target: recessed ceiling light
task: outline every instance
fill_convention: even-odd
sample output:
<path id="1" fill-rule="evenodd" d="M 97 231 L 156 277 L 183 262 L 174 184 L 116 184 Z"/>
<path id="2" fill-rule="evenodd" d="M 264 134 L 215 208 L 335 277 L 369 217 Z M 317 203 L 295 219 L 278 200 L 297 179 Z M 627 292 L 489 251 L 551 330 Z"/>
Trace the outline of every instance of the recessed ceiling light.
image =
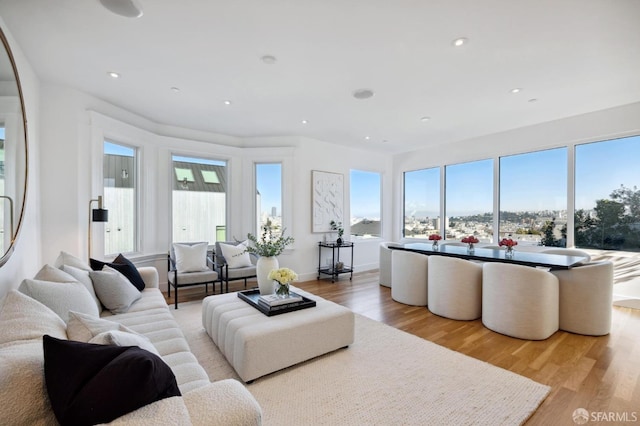
<path id="1" fill-rule="evenodd" d="M 515 94 L 520 92 L 524 89 L 520 88 L 514 88 L 510 90 L 510 93 Z"/>
<path id="2" fill-rule="evenodd" d="M 366 99 L 371 98 L 374 94 L 373 90 L 369 89 L 358 89 L 353 92 L 353 97 L 357 99 Z"/>
<path id="3" fill-rule="evenodd" d="M 364 139 L 366 140 L 370 140 L 370 136 L 365 136 Z"/>
<path id="4" fill-rule="evenodd" d="M 463 37 L 459 38 L 458 38 L 452 41 L 452 45 L 456 47 L 458 47 L 462 46 L 467 43 L 468 43 L 468 39 Z"/>
<path id="5" fill-rule="evenodd" d="M 120 74 L 116 72 L 115 72 L 111 71 L 113 72 L 109 72 L 106 74 L 112 78 L 116 79 L 120 77 Z"/>
<path id="6" fill-rule="evenodd" d="M 300 123 L 304 124 L 308 124 L 308 121 L 305 119 L 304 119 L 300 121 L 302 122 Z"/>
<path id="7" fill-rule="evenodd" d="M 262 62 L 266 64 L 274 64 L 277 62 L 277 58 L 275 56 L 271 55 L 265 55 L 261 57 Z"/>
<path id="8" fill-rule="evenodd" d="M 175 93 L 181 92 L 179 91 L 181 90 L 177 87 L 171 87 L 170 90 L 174 92 Z"/>
<path id="9" fill-rule="evenodd" d="M 143 14 L 142 8 L 137 0 L 100 0 L 100 3 L 107 9 L 116 14 L 124 17 L 133 18 L 137 18 L 142 16 Z"/>
<path id="10" fill-rule="evenodd" d="M 225 100 L 223 101 L 224 105 L 230 105 L 233 103 L 229 100 Z"/>
<path id="11" fill-rule="evenodd" d="M 432 117 L 426 116 L 422 117 L 420 119 L 421 122 L 426 122 L 432 119 L 430 118 Z"/>

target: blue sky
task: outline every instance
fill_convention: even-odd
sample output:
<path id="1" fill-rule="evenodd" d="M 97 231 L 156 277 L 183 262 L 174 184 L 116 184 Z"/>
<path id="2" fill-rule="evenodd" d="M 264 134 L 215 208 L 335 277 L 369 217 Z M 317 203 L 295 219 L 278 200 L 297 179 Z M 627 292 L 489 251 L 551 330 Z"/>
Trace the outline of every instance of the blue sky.
<path id="1" fill-rule="evenodd" d="M 261 211 L 266 211 L 270 216 L 272 207 L 277 207 L 277 215 L 281 215 L 282 185 L 282 172 L 280 163 L 261 163 L 256 165 L 256 175 L 257 189 L 260 193 L 261 197 Z"/>
<path id="2" fill-rule="evenodd" d="M 500 166 L 501 210 L 517 211 L 526 210 L 551 210 L 566 209 L 568 170 L 568 151 L 566 147 L 502 157 Z M 592 209 L 598 199 L 609 198 L 609 194 L 623 183 L 627 187 L 640 186 L 640 136 L 608 141 L 577 145 L 575 152 L 576 209 Z M 447 215 L 454 216 L 493 211 L 493 159 L 483 160 L 446 166 Z M 434 217 L 438 215 L 439 185 L 440 168 L 436 168 L 405 173 L 405 192 L 406 214 L 411 215 L 414 211 Z"/>

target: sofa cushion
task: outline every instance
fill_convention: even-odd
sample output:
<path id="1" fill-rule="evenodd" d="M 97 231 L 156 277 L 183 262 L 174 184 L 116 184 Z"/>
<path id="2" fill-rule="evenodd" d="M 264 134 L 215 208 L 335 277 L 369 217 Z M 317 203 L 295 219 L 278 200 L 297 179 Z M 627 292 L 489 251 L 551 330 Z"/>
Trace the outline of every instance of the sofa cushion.
<path id="1" fill-rule="evenodd" d="M 75 280 L 81 283 L 85 286 L 91 295 L 95 302 L 99 312 L 102 312 L 102 305 L 97 296 L 94 289 L 93 284 L 88 271 L 68 265 L 63 265 L 61 270 L 75 278 Z"/>
<path id="2" fill-rule="evenodd" d="M 94 271 L 88 272 L 91 278 L 97 295 L 102 304 L 113 313 L 120 313 L 127 312 L 131 305 L 141 297 L 140 293 L 130 282 L 124 275 L 106 265 L 102 271 Z"/>
<path id="3" fill-rule="evenodd" d="M 108 422 L 153 402 L 174 396 L 181 396 L 172 370 L 156 355 L 135 346 L 130 347 L 108 346 L 61 340 L 48 336 L 43 336 L 44 356 L 44 371 L 47 390 L 54 413 L 61 424 L 69 424 L 90 425 Z"/>
<path id="4" fill-rule="evenodd" d="M 208 242 L 201 242 L 203 243 L 187 244 L 174 243 L 173 246 L 175 253 L 176 267 L 177 271 L 182 273 L 191 272 L 199 272 L 208 270 L 207 261 L 207 256 Z"/>
<path id="5" fill-rule="evenodd" d="M 67 282 L 76 282 L 77 280 L 71 275 L 67 273 L 62 270 L 47 264 L 42 267 L 36 274 L 33 279 L 42 281 L 46 281 L 62 283 Z"/>
<path id="6" fill-rule="evenodd" d="M 114 260 L 113 262 L 104 262 L 94 259 L 90 259 L 90 263 L 93 270 L 101 271 L 105 265 L 114 269 L 121 273 L 141 292 L 145 287 L 145 284 L 135 265 L 128 259 L 121 254 L 119 254 Z"/>
<path id="7" fill-rule="evenodd" d="M 54 266 L 61 269 L 63 265 L 67 265 L 71 266 L 88 271 L 92 270 L 91 269 L 90 265 L 86 262 L 64 251 L 61 251 L 58 257 L 54 263 Z"/>
<path id="8" fill-rule="evenodd" d="M 118 330 L 125 332 L 135 333 L 133 330 L 119 323 L 95 317 L 81 313 L 70 311 L 69 314 L 69 319 L 67 323 L 67 339 L 83 342 L 88 342 L 96 336 L 107 331 Z"/>
<path id="9" fill-rule="evenodd" d="M 37 300 L 48 307 L 56 313 L 62 320 L 67 321 L 69 310 L 81 312 L 98 317 L 99 313 L 94 300 L 84 285 L 76 281 L 60 283 L 48 281 L 25 279 L 18 288 L 19 291 Z"/>
<path id="10" fill-rule="evenodd" d="M 91 343 L 104 345 L 127 346 L 135 346 L 148 351 L 156 355 L 161 356 L 148 338 L 137 333 L 118 330 L 110 330 L 99 334 L 88 341 Z"/>
<path id="11" fill-rule="evenodd" d="M 249 254 L 246 250 L 247 248 L 246 241 L 235 245 L 223 243 L 219 243 L 222 253 L 227 264 L 229 268 L 237 268 L 248 267 L 252 266 L 251 259 Z"/>
<path id="12" fill-rule="evenodd" d="M 46 306 L 34 299 L 16 290 L 11 290 L 4 298 L 0 299 L 0 344 L 21 340 L 40 339 L 45 333 L 62 339 L 67 339 L 66 330 L 66 326 L 63 320 L 54 312 Z"/>
<path id="13" fill-rule="evenodd" d="M 50 404 L 45 385 L 42 340 L 36 339 L 11 342 L 0 345 L 0 407 L 2 407 L 2 417 L 0 421 L 3 425 L 53 425 L 57 423 Z"/>

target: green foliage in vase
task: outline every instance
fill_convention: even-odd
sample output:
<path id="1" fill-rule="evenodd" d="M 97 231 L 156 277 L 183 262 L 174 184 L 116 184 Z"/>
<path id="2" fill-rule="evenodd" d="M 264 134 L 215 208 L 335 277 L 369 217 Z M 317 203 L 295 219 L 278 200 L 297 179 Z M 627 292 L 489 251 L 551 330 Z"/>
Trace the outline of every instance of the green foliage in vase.
<path id="1" fill-rule="evenodd" d="M 284 233 L 287 229 L 283 229 L 282 233 L 277 237 L 273 235 L 272 221 L 268 220 L 261 228 L 262 232 L 259 238 L 249 233 L 247 235 L 248 240 L 253 244 L 247 247 L 246 251 L 257 255 L 261 257 L 271 257 L 280 255 L 283 252 L 287 245 L 291 244 L 295 241 L 293 237 L 284 237 Z"/>
<path id="2" fill-rule="evenodd" d="M 342 226 L 342 222 L 336 222 L 335 220 L 331 220 L 330 225 L 332 230 L 337 231 L 338 233 L 338 238 L 341 238 L 344 232 L 344 228 Z"/>

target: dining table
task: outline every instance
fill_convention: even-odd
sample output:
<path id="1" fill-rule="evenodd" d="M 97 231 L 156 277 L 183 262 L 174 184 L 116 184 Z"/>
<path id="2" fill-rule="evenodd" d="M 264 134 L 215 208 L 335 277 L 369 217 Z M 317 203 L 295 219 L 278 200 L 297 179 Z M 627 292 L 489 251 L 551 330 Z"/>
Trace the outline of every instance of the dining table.
<path id="1" fill-rule="evenodd" d="M 588 262 L 588 257 L 582 256 L 546 253 L 534 251 L 524 251 L 514 250 L 508 255 L 506 249 L 475 247 L 471 250 L 469 247 L 450 244 L 444 244 L 434 245 L 430 243 L 406 243 L 388 247 L 393 250 L 402 250 L 419 253 L 426 255 L 438 255 L 485 262 L 498 262 L 515 264 L 534 267 L 539 267 L 550 268 L 551 270 L 566 269 Z"/>

